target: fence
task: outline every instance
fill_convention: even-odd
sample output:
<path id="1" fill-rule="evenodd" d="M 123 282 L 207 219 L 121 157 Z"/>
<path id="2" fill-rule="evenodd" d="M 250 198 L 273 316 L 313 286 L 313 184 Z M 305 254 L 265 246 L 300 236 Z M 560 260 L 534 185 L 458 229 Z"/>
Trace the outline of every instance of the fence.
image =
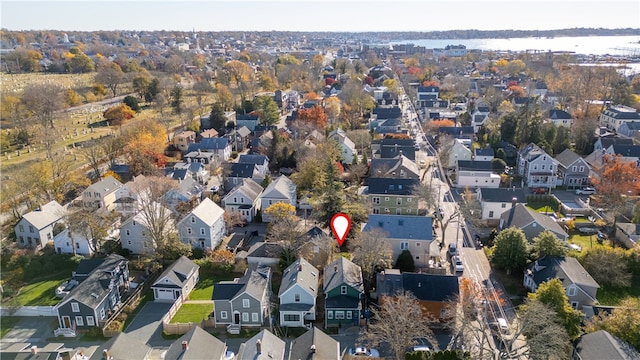
<path id="1" fill-rule="evenodd" d="M 17 308 L 14 307 L 0 307 L 0 316 L 20 316 L 27 317 L 48 316 L 57 317 L 57 312 L 54 306 L 25 306 Z"/>
<path id="2" fill-rule="evenodd" d="M 195 327 L 208 328 L 215 328 L 215 322 L 213 318 L 209 318 L 198 323 L 173 323 L 163 322 L 163 331 L 167 334 L 184 334 L 186 333 Z"/>

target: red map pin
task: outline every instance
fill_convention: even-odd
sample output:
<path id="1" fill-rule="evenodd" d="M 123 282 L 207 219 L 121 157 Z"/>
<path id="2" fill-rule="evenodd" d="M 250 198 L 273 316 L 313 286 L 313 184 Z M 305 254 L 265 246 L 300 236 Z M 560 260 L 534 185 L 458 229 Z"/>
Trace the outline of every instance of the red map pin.
<path id="1" fill-rule="evenodd" d="M 331 229 L 339 245 L 342 246 L 351 227 L 352 223 L 350 218 L 347 214 L 341 213 L 336 213 L 332 218 L 330 223 Z"/>

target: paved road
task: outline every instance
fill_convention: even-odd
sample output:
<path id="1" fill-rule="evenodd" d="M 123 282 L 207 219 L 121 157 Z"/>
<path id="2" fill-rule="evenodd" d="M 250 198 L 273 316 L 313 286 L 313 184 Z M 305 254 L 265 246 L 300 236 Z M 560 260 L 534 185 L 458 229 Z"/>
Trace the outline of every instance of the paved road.
<path id="1" fill-rule="evenodd" d="M 58 321 L 56 317 L 25 317 L 15 325 L 13 329 L 6 334 L 2 339 L 0 348 L 4 349 L 12 343 L 22 342 L 20 343 L 42 343 L 46 342 L 46 339 L 54 337 L 53 330 L 58 327 Z"/>
<path id="2" fill-rule="evenodd" d="M 125 332 L 137 338 L 141 341 L 153 347 L 158 346 L 166 346 L 170 345 L 171 341 L 165 340 L 161 337 L 163 331 L 161 323 L 161 319 L 169 310 L 173 303 L 151 302 L 147 302 L 134 319 L 125 330 Z"/>

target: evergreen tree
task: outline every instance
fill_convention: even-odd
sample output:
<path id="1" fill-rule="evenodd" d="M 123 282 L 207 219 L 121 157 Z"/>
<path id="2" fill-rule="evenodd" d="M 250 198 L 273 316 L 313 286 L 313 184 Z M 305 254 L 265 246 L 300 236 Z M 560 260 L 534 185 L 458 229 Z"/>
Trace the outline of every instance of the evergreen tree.
<path id="1" fill-rule="evenodd" d="M 525 234 L 520 228 L 511 227 L 503 230 L 495 237 L 494 244 L 493 253 L 491 257 L 491 262 L 495 265 L 500 268 L 506 269 L 508 274 L 515 270 L 519 270 L 523 269 L 527 262 L 528 255 L 527 240 Z"/>
<path id="2" fill-rule="evenodd" d="M 222 105 L 217 102 L 213 104 L 211 112 L 209 117 L 209 121 L 212 127 L 217 131 L 221 131 L 225 124 L 226 119 L 224 111 Z"/>
<path id="3" fill-rule="evenodd" d="M 399 256 L 398 257 L 394 266 L 395 269 L 399 269 L 402 272 L 414 272 L 415 270 L 415 266 L 414 262 L 413 257 L 409 250 L 403 250 Z"/>
<path id="4" fill-rule="evenodd" d="M 329 227 L 331 218 L 337 213 L 342 212 L 345 203 L 343 186 L 339 179 L 338 169 L 333 159 L 327 158 L 324 165 L 325 171 L 326 184 L 323 190 L 323 197 L 318 216 L 318 220 L 322 222 L 325 227 Z"/>

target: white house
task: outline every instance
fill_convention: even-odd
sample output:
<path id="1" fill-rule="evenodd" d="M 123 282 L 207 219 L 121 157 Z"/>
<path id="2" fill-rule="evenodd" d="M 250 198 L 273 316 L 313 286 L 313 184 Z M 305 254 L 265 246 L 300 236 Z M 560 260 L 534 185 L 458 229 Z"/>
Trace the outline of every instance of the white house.
<path id="1" fill-rule="evenodd" d="M 555 188 L 558 181 L 558 168 L 559 162 L 549 155 L 543 150 L 535 144 L 531 143 L 518 153 L 518 172 L 524 179 L 525 184 L 532 188 Z"/>
<path id="2" fill-rule="evenodd" d="M 89 208 L 96 209 L 103 208 L 109 211 L 114 210 L 115 206 L 115 201 L 117 200 L 116 193 L 123 185 L 121 182 L 111 176 L 108 176 L 90 186 L 83 192 L 83 197 L 82 201 L 85 208 Z"/>
<path id="3" fill-rule="evenodd" d="M 638 113 L 636 109 L 626 106 L 620 105 L 612 106 L 604 110 L 600 115 L 599 122 L 600 126 L 605 127 L 610 130 L 614 130 L 617 132 L 620 127 L 623 123 L 628 122 L 640 121 L 640 113 Z"/>
<path id="4" fill-rule="evenodd" d="M 234 214 L 239 214 L 242 219 L 248 222 L 252 221 L 260 208 L 260 204 L 259 200 L 263 190 L 262 186 L 251 179 L 242 179 L 242 183 L 236 186 L 227 193 L 222 200 L 222 206 L 227 213 Z"/>
<path id="5" fill-rule="evenodd" d="M 278 295 L 280 306 L 279 310 L 280 316 L 280 325 L 292 327 L 305 327 L 305 320 L 312 321 L 316 319 L 316 300 L 319 282 L 319 273 L 317 269 L 307 261 L 301 258 L 285 269 L 282 276 L 282 280 Z"/>
<path id="6" fill-rule="evenodd" d="M 123 249 L 127 249 L 133 254 L 153 254 L 156 248 L 156 244 L 151 235 L 150 227 L 147 220 L 152 217 L 166 223 L 164 231 L 167 235 L 175 229 L 174 222 L 171 216 L 171 210 L 158 203 L 154 203 L 148 206 L 155 211 L 154 215 L 145 216 L 145 211 L 140 211 L 134 216 L 126 220 L 120 227 L 120 233 L 121 245 Z"/>
<path id="7" fill-rule="evenodd" d="M 489 147 L 485 148 L 476 148 L 474 151 L 474 160 L 477 161 L 490 161 L 494 159 L 495 155 L 495 153 L 493 149 Z"/>
<path id="8" fill-rule="evenodd" d="M 87 239 L 85 235 L 77 232 L 70 232 L 69 229 L 66 229 L 55 236 L 53 240 L 55 252 L 59 254 L 73 254 L 75 249 L 75 254 L 80 255 L 91 256 L 93 253 L 92 248 L 88 243 L 93 239 Z"/>
<path id="9" fill-rule="evenodd" d="M 471 150 L 467 147 L 461 142 L 456 139 L 451 147 L 449 151 L 449 155 L 447 161 L 444 165 L 450 169 L 456 168 L 457 161 L 462 160 L 471 160 L 472 154 Z"/>
<path id="10" fill-rule="evenodd" d="M 31 248 L 40 249 L 46 245 L 46 243 L 53 240 L 53 231 L 55 224 L 61 221 L 65 215 L 65 210 L 57 201 L 52 201 L 24 215 L 14 227 L 18 247 L 23 248 Z"/>
<path id="11" fill-rule="evenodd" d="M 455 187 L 460 188 L 464 188 L 468 187 L 473 188 L 499 188 L 501 177 L 493 172 L 493 165 L 491 161 L 476 161 L 458 160 L 456 168 L 456 180 Z"/>
<path id="12" fill-rule="evenodd" d="M 338 128 L 329 134 L 328 138 L 333 140 L 337 142 L 341 149 L 341 154 L 343 159 L 343 163 L 349 164 L 353 163 L 353 159 L 357 157 L 357 150 L 354 142 L 346 136 L 346 132 L 340 128 Z"/>
<path id="13" fill-rule="evenodd" d="M 201 203 L 182 219 L 177 224 L 180 239 L 183 243 L 190 244 L 194 249 L 195 247 L 214 250 L 222 240 L 225 234 L 226 230 L 224 219 L 224 210 L 207 197 Z"/>
<path id="14" fill-rule="evenodd" d="M 481 219 L 490 221 L 493 220 L 497 222 L 502 214 L 504 212 L 511 208 L 514 203 L 526 203 L 526 197 L 524 191 L 521 189 L 514 189 L 498 188 L 494 189 L 488 188 L 480 188 L 477 192 L 478 200 L 481 204 L 482 212 Z"/>
<path id="15" fill-rule="evenodd" d="M 182 256 L 168 267 L 158 278 L 151 287 L 154 293 L 154 301 L 168 301 L 173 302 L 178 299 L 187 300 L 189 293 L 193 290 L 199 279 L 199 266 L 185 256 Z"/>
<path id="16" fill-rule="evenodd" d="M 295 207 L 297 203 L 296 186 L 290 179 L 283 175 L 282 175 L 269 184 L 262 194 L 261 199 L 262 218 L 264 222 L 270 222 L 271 220 L 269 216 L 263 213 L 270 205 L 279 202 L 284 202 L 292 205 Z"/>
<path id="17" fill-rule="evenodd" d="M 568 112 L 561 110 L 553 109 L 549 111 L 548 119 L 547 117 L 546 122 L 552 123 L 556 126 L 572 127 L 573 122 L 573 118 Z"/>

